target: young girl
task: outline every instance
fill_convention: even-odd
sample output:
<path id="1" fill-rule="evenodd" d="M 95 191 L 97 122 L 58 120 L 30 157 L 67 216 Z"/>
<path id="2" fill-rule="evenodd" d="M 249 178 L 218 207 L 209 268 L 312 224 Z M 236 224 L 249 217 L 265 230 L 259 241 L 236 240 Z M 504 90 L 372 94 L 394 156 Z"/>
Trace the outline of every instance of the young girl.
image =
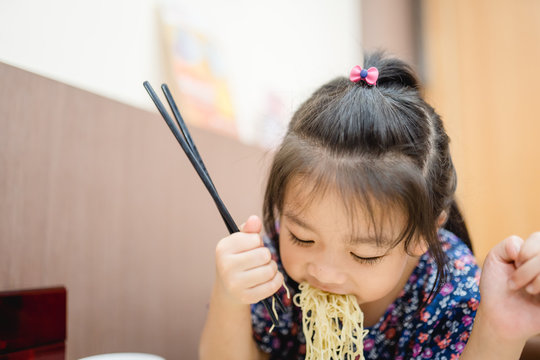
<path id="1" fill-rule="evenodd" d="M 369 331 L 362 341 L 365 359 L 458 359 L 517 359 L 527 338 L 540 331 L 540 233 L 534 234 L 525 242 L 517 237 L 508 238 L 493 249 L 486 260 L 482 277 L 471 251 L 466 228 L 454 200 L 456 177 L 449 150 L 448 139 L 439 116 L 422 98 L 417 79 L 409 67 L 401 61 L 376 54 L 365 58 L 365 71 L 355 66 L 349 79 L 339 78 L 322 86 L 294 114 L 287 133 L 273 161 L 264 200 L 263 215 L 266 236 L 261 240 L 262 223 L 255 215 L 248 219 L 241 232 L 222 239 L 216 247 L 217 274 L 199 352 L 202 359 L 303 359 L 306 352 L 301 310 L 286 296 L 285 283 L 294 297 L 302 283 L 329 293 L 354 296 L 364 315 L 364 326 Z M 276 292 L 283 301 L 287 311 L 278 313 L 281 323 L 270 331 L 272 323 L 261 301 Z"/>

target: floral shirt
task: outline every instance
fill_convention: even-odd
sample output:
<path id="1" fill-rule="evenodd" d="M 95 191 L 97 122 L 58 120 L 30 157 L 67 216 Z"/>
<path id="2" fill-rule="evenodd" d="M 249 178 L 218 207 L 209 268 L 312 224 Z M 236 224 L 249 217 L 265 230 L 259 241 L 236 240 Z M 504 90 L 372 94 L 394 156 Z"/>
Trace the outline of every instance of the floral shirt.
<path id="1" fill-rule="evenodd" d="M 367 328 L 369 332 L 364 339 L 364 359 L 391 359 L 396 360 L 423 359 L 432 359 L 445 360 L 458 359 L 469 337 L 480 298 L 479 289 L 480 271 L 471 252 L 465 244 L 451 232 L 441 229 L 439 236 L 448 259 L 448 281 L 441 290 L 421 311 L 417 311 L 423 300 L 427 298 L 436 278 L 436 264 L 428 252 L 424 254 L 398 297 L 388 308 L 385 313 L 374 326 Z M 272 323 L 262 303 L 251 305 L 253 336 L 261 350 L 271 354 L 271 359 L 305 359 L 305 340 L 302 330 L 302 315 L 300 309 L 292 303 L 292 297 L 298 290 L 298 285 L 284 272 L 276 251 L 270 240 L 266 237 L 265 244 L 271 250 L 280 270 L 284 273 L 288 287 L 291 291 L 291 299 L 288 299 L 283 288 L 277 293 L 288 311 L 279 314 L 280 324 L 272 333 L 268 333 Z"/>

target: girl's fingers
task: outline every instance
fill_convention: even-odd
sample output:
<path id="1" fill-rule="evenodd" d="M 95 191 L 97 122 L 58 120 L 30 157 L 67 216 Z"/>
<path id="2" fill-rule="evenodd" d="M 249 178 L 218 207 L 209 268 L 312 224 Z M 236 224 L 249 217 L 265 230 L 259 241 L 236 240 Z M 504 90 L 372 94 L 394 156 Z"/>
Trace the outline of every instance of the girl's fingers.
<path id="1" fill-rule="evenodd" d="M 520 237 L 516 236 L 510 236 L 496 245 L 491 251 L 493 257 L 504 263 L 511 263 L 515 262 L 518 256 L 523 241 Z"/>
<path id="2" fill-rule="evenodd" d="M 259 267 L 270 263 L 271 259 L 271 254 L 269 249 L 265 247 L 258 247 L 258 248 L 245 252 L 234 255 L 234 266 L 239 270 L 244 271 Z"/>
<path id="3" fill-rule="evenodd" d="M 534 280 L 525 287 L 525 289 L 528 293 L 532 295 L 536 295 L 540 294 L 540 275 L 537 275 Z"/>
<path id="4" fill-rule="evenodd" d="M 540 274 L 540 253 L 539 256 L 533 257 L 524 263 L 521 264 L 513 273 L 510 278 L 510 288 L 516 290 L 521 288 L 534 281 Z"/>
<path id="5" fill-rule="evenodd" d="M 275 275 L 271 280 L 267 282 L 245 290 L 241 296 L 241 300 L 243 303 L 250 304 L 256 303 L 262 300 L 271 296 L 278 291 L 283 284 L 284 280 L 283 275 L 278 271 Z"/>
<path id="6" fill-rule="evenodd" d="M 242 272 L 235 275 L 234 279 L 231 279 L 231 285 L 232 287 L 236 286 L 242 289 L 247 289 L 252 288 L 265 283 L 272 280 L 275 276 L 278 271 L 277 265 L 275 261 L 268 262 L 268 264 L 251 269 L 247 271 Z"/>
<path id="7" fill-rule="evenodd" d="M 257 234 L 235 233 L 219 241 L 216 247 L 216 256 L 219 257 L 225 255 L 231 254 L 235 254 L 255 249 L 262 246 L 263 244 L 261 237 Z"/>
<path id="8" fill-rule="evenodd" d="M 507 253 L 511 261 L 516 261 L 519 257 L 519 255 L 524 243 L 524 241 L 521 237 L 514 235 L 509 237 L 507 245 Z"/>
<path id="9" fill-rule="evenodd" d="M 269 264 L 271 260 L 270 250 L 264 247 L 260 247 L 255 249 L 237 254 L 226 254 L 216 257 L 216 264 L 219 275 L 225 282 L 229 283 L 238 279 L 240 274 L 255 268 L 264 266 Z M 251 284 L 245 287 L 250 287 L 257 284 Z"/>
<path id="10" fill-rule="evenodd" d="M 540 257 L 540 232 L 536 232 L 531 235 L 522 245 L 517 258 L 516 265 L 519 267 L 524 263 L 534 257 Z"/>
<path id="11" fill-rule="evenodd" d="M 258 216 L 252 215 L 246 220 L 246 221 L 243 225 L 241 231 L 247 233 L 257 233 L 261 232 L 262 228 L 262 223 Z"/>

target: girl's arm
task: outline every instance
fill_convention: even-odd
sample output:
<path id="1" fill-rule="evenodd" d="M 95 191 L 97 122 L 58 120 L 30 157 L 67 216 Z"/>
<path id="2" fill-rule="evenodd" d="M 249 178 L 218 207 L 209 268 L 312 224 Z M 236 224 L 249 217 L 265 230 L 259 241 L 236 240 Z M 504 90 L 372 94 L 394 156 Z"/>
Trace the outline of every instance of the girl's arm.
<path id="1" fill-rule="evenodd" d="M 516 236 L 511 237 L 498 244 L 488 255 L 485 261 L 480 282 L 481 300 L 471 335 L 465 349 L 460 358 L 461 360 L 504 359 L 518 359 L 528 338 L 540 332 L 540 233 L 534 233 L 525 241 Z"/>
<path id="2" fill-rule="evenodd" d="M 268 357 L 258 349 L 253 339 L 252 334 L 250 306 L 233 302 L 229 300 L 220 286 L 216 281 L 212 294 L 207 318 L 200 341 L 199 355 L 201 360 L 208 359 L 264 359 Z"/>
<path id="3" fill-rule="evenodd" d="M 259 218 L 253 216 L 248 219 L 241 232 L 233 234 L 221 240 L 216 247 L 216 278 L 211 297 L 208 314 L 199 345 L 199 359 L 233 359 L 237 360 L 248 359 L 264 359 L 269 357 L 258 349 L 253 339 L 252 332 L 250 305 L 268 297 L 275 293 L 283 285 L 283 275 L 277 271 L 277 265 L 271 258 L 270 251 L 263 246 L 262 240 L 258 234 L 261 230 L 262 224 Z"/>

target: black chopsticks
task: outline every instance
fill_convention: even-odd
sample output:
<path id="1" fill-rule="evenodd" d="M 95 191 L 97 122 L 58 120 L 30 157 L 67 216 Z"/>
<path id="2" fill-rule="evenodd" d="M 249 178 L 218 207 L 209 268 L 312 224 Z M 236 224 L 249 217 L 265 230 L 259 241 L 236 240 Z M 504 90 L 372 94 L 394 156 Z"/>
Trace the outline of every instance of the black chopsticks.
<path id="1" fill-rule="evenodd" d="M 185 153 L 213 199 L 225 223 L 230 234 L 240 231 L 221 199 L 209 175 L 207 170 L 186 126 L 175 102 L 166 84 L 162 84 L 161 88 L 167 100 L 176 120 L 176 125 L 148 81 L 142 83 L 149 95 Z M 274 294 L 272 299 L 269 297 L 262 301 L 271 318 L 274 327 L 279 325 L 275 310 L 272 306 L 272 300 L 282 313 L 285 309 L 278 295 Z"/>

